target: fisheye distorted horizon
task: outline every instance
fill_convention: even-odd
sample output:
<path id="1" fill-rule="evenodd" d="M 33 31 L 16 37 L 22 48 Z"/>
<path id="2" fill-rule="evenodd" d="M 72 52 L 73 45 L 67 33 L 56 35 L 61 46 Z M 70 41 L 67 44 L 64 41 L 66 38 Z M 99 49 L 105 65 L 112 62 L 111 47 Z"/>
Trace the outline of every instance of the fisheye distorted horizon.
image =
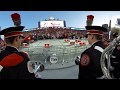
<path id="1" fill-rule="evenodd" d="M 3 29 L 9 27 L 14 26 L 10 16 L 13 13 L 19 13 L 21 15 L 21 19 L 22 23 L 21 25 L 25 26 L 25 29 L 37 28 L 38 26 L 38 21 L 42 21 L 43 20 L 51 18 L 49 17 L 54 17 L 55 19 L 64 20 L 66 21 L 66 27 L 72 27 L 81 28 L 85 28 L 86 24 L 86 19 L 87 15 L 94 15 L 94 18 L 93 25 L 97 25 L 101 26 L 103 24 L 109 24 L 110 19 L 112 20 L 111 24 L 113 27 L 116 23 L 116 18 L 120 18 L 120 11 L 0 11 L 0 25 L 1 29 Z"/>

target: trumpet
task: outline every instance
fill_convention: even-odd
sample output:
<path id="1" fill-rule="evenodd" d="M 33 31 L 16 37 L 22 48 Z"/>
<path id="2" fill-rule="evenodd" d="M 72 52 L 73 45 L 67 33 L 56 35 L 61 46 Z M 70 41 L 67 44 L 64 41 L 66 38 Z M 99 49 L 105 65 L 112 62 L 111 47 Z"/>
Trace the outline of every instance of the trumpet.
<path id="1" fill-rule="evenodd" d="M 117 38 L 113 39 L 113 41 L 109 44 L 110 45 L 106 47 L 102 53 L 100 60 L 100 63 L 102 71 L 105 77 L 105 79 L 113 79 L 113 78 L 110 73 L 110 57 L 116 45 L 118 45 L 120 41 L 120 34 Z M 107 60 L 107 64 L 106 66 L 105 60 Z"/>

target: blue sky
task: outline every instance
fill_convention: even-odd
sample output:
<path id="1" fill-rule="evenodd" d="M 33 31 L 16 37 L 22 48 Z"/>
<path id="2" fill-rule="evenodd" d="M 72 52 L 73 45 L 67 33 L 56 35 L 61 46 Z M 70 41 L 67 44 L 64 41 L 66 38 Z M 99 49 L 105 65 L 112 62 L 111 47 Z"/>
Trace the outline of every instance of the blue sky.
<path id="1" fill-rule="evenodd" d="M 86 25 L 86 19 L 87 15 L 91 15 L 90 14 L 94 15 L 95 19 L 94 17 L 93 25 L 99 25 L 101 26 L 103 24 L 108 24 L 110 19 L 112 19 L 112 25 L 115 24 L 116 20 L 117 19 L 115 18 L 120 16 L 120 11 L 0 11 L 0 25 L 1 29 L 3 29 L 9 27 L 14 26 L 12 20 L 10 16 L 13 13 L 19 13 L 21 15 L 21 19 L 22 23 L 21 25 L 25 26 L 25 29 L 37 28 L 38 26 L 38 21 L 41 21 L 45 19 L 49 19 L 50 16 L 51 18 L 51 16 L 57 19 L 59 18 L 60 20 L 64 20 L 66 21 L 66 25 L 67 27 L 71 27 L 84 28 Z"/>

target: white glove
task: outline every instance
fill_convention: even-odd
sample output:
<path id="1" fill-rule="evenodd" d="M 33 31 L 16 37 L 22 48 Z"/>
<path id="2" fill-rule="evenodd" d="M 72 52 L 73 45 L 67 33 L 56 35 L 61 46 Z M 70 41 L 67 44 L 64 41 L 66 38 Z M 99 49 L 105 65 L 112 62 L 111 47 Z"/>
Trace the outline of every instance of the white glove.
<path id="1" fill-rule="evenodd" d="M 39 72 L 36 72 L 35 75 L 36 78 L 41 78 L 41 76 Z"/>
<path id="2" fill-rule="evenodd" d="M 30 73 L 34 73 L 34 67 L 33 69 L 31 61 L 28 61 L 27 66 L 28 70 Z"/>
<path id="3" fill-rule="evenodd" d="M 0 65 L 0 73 L 1 71 L 3 68 L 4 67 Z"/>

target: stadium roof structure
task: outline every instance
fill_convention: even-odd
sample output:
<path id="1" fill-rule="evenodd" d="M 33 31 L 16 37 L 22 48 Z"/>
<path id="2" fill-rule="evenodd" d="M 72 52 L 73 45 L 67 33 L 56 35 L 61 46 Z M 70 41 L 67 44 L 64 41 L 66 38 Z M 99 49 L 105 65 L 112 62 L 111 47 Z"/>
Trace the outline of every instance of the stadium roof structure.
<path id="1" fill-rule="evenodd" d="M 23 31 L 31 31 L 28 29 L 23 29 Z"/>
<path id="2" fill-rule="evenodd" d="M 56 19 L 53 17 L 49 17 L 49 19 L 41 20 L 44 21 L 64 21 L 62 20 Z"/>
<path id="3" fill-rule="evenodd" d="M 71 27 L 71 29 L 76 30 L 87 30 L 85 28 L 81 28 Z"/>

